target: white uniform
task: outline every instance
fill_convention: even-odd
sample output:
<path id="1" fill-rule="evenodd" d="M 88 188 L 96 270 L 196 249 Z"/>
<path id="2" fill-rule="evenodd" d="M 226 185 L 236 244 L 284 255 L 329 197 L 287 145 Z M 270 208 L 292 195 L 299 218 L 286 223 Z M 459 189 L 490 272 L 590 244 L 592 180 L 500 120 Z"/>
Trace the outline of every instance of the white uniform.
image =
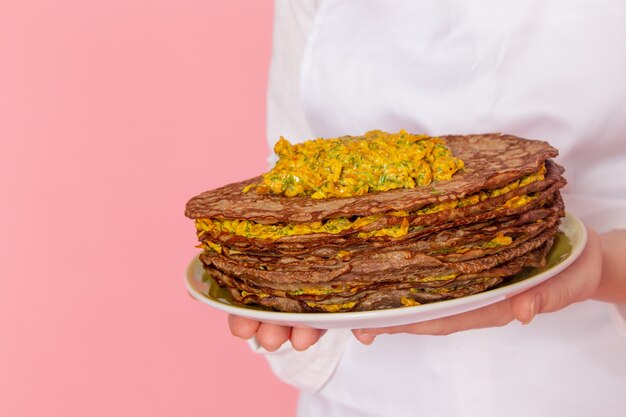
<path id="1" fill-rule="evenodd" d="M 362 133 L 371 129 L 404 130 L 431 135 L 500 132 L 547 140 L 561 152 L 557 162 L 565 166 L 568 185 L 564 191 L 567 209 L 600 232 L 626 226 L 626 2 L 619 0 L 277 0 L 273 52 L 268 99 L 268 137 L 271 145 L 282 135 L 293 141 Z M 626 416 L 626 336 L 623 307 L 588 300 L 558 312 L 538 316 L 529 327 L 513 323 L 505 327 L 468 331 L 444 337 L 404 335 L 379 336 L 372 346 L 362 346 L 345 331 L 329 331 L 316 346 L 301 354 L 286 346 L 267 356 L 278 377 L 303 389 L 297 416 L 574 416 Z"/>

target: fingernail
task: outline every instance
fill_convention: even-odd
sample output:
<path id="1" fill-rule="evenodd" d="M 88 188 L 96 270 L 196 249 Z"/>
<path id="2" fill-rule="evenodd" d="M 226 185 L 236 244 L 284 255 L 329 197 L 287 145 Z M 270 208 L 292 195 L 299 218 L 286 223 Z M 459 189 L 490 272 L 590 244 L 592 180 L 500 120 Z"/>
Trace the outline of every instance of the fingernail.
<path id="1" fill-rule="evenodd" d="M 530 323 L 534 318 L 541 310 L 543 302 L 543 297 L 541 293 L 538 293 L 533 300 L 530 305 L 530 316 L 528 320 L 522 323 L 525 325 Z"/>
<path id="2" fill-rule="evenodd" d="M 376 335 L 370 334 L 362 333 L 359 338 L 359 341 L 365 345 L 371 345 L 374 341 L 376 337 Z"/>
<path id="3" fill-rule="evenodd" d="M 376 337 L 376 334 L 371 333 L 366 329 L 361 329 L 356 331 L 358 340 L 365 345 L 371 345 L 374 341 Z"/>

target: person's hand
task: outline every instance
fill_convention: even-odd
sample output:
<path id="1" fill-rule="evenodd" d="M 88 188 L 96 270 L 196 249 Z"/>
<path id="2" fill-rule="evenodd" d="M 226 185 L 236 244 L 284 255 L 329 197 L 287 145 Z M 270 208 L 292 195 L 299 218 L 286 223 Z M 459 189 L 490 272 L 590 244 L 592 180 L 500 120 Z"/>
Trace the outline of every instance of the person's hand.
<path id="1" fill-rule="evenodd" d="M 245 339 L 249 339 L 255 337 L 259 344 L 266 350 L 272 352 L 280 348 L 283 344 L 289 340 L 295 350 L 301 351 L 305 350 L 317 342 L 324 332 L 318 329 L 291 327 L 261 322 L 254 320 L 233 315 L 229 315 L 228 320 L 231 333 L 235 336 Z"/>
<path id="2" fill-rule="evenodd" d="M 509 299 L 469 312 L 434 320 L 400 326 L 374 329 L 362 329 L 352 330 L 355 337 L 364 344 L 371 344 L 377 335 L 400 333 L 440 335 L 445 335 L 469 329 L 490 327 L 503 326 L 514 320 L 527 324 L 531 322 L 536 314 L 557 311 L 573 303 L 591 298 L 595 293 L 599 285 L 602 274 L 602 262 L 603 254 L 599 236 L 592 230 L 588 228 L 588 241 L 582 254 L 570 267 L 556 276 L 533 288 Z"/>

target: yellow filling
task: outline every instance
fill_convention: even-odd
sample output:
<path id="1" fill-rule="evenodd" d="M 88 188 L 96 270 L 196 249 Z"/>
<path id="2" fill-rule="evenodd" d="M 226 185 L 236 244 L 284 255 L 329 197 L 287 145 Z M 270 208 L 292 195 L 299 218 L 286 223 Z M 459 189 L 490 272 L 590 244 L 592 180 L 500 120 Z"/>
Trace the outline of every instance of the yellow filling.
<path id="1" fill-rule="evenodd" d="M 418 282 L 426 282 L 443 281 L 447 281 L 453 279 L 459 275 L 460 274 L 448 274 L 450 275 L 438 276 L 429 276 L 415 280 Z"/>
<path id="2" fill-rule="evenodd" d="M 241 291 L 241 296 L 244 297 L 251 295 L 254 295 L 260 298 L 264 298 L 269 297 L 269 294 L 263 293 L 254 293 L 245 291 Z"/>
<path id="3" fill-rule="evenodd" d="M 279 224 L 265 225 L 249 220 L 223 220 L 204 218 L 196 219 L 196 226 L 199 238 L 208 233 L 215 237 L 223 233 L 250 238 L 267 239 L 275 240 L 285 236 L 302 235 L 317 233 L 337 234 L 347 230 L 355 230 L 379 220 L 383 215 L 362 216 L 352 220 L 345 218 L 337 218 L 314 222 L 294 224 Z M 545 179 L 546 169 L 543 164 L 537 172 L 527 175 L 500 188 L 488 191 L 481 191 L 472 195 L 448 202 L 431 204 L 416 211 L 415 214 L 420 215 L 431 214 L 446 210 L 472 205 L 514 190 L 522 186 Z M 405 217 L 400 225 L 383 228 L 374 231 L 358 233 L 359 238 L 366 238 L 374 236 L 402 237 L 409 232 L 409 221 Z M 499 209 L 518 208 L 531 202 L 535 197 L 527 195 L 520 195 L 507 200 Z M 405 210 L 391 212 L 392 216 L 407 217 L 411 214 Z M 222 250 L 216 246 L 211 248 L 217 252 Z"/>
<path id="4" fill-rule="evenodd" d="M 300 235 L 304 235 L 316 233 L 324 233 L 337 234 L 343 231 L 351 229 L 356 229 L 374 222 L 382 217 L 382 215 L 375 215 L 371 216 L 360 217 L 353 221 L 346 218 L 340 218 L 330 219 L 324 222 L 319 221 L 299 224 L 280 224 L 268 225 L 260 224 L 250 220 L 220 220 L 204 218 L 196 219 L 196 227 L 200 237 L 205 233 L 210 233 L 215 236 L 219 236 L 222 232 L 234 235 L 262 239 L 277 239 L 284 236 Z"/>
<path id="5" fill-rule="evenodd" d="M 537 197 L 526 195 L 522 195 L 520 196 L 514 197 L 508 200 L 504 203 L 502 207 L 499 207 L 499 209 L 508 209 L 521 207 L 529 203 Z"/>
<path id="6" fill-rule="evenodd" d="M 349 288 L 349 287 L 341 287 L 337 288 L 327 288 L 323 289 L 309 288 L 305 288 L 294 291 L 287 292 L 288 294 L 293 295 L 326 295 L 330 294 L 343 292 L 348 291 L 355 293 L 358 289 L 358 287 Z"/>
<path id="7" fill-rule="evenodd" d="M 453 156 L 441 139 L 422 135 L 411 134 L 403 130 L 397 133 L 389 133 L 378 130 L 372 130 L 359 137 L 344 137 L 328 139 L 316 139 L 293 145 L 285 139 L 281 137 L 273 149 L 280 159 L 272 170 L 264 175 L 262 183 L 246 187 L 244 193 L 255 187 L 257 193 L 269 193 L 288 196 L 309 196 L 315 199 L 356 196 L 370 192 L 429 185 L 433 181 L 451 180 L 453 174 L 464 167 L 463 161 Z"/>
<path id="8" fill-rule="evenodd" d="M 306 304 L 310 307 L 320 309 L 324 311 L 332 313 L 351 309 L 357 303 L 354 301 L 338 304 L 323 304 L 311 301 L 307 301 Z M 244 297 L 251 295 L 255 295 L 261 298 L 267 297 L 270 295 L 263 293 L 252 293 L 245 291 L 241 291 L 241 295 Z M 246 300 L 243 301 L 246 302 Z"/>
<path id="9" fill-rule="evenodd" d="M 305 303 L 310 307 L 321 309 L 327 312 L 336 312 L 344 310 L 348 310 L 352 308 L 357 303 L 353 301 L 339 304 L 322 304 L 314 302 L 309 301 Z"/>
<path id="10" fill-rule="evenodd" d="M 358 235 L 359 238 L 366 238 L 374 236 L 379 236 L 400 237 L 404 236 L 408 233 L 409 227 L 409 222 L 408 218 L 403 218 L 401 225 L 382 228 L 374 231 L 366 232 L 360 232 Z"/>
<path id="11" fill-rule="evenodd" d="M 413 306 L 417 306 L 422 304 L 420 303 L 415 300 L 405 297 L 401 297 L 401 302 L 404 306 L 408 307 Z"/>
<path id="12" fill-rule="evenodd" d="M 502 235 L 503 236 L 498 236 L 494 238 L 489 242 L 483 245 L 482 244 L 482 249 L 493 248 L 504 246 L 507 246 L 511 244 L 513 240 L 510 236 Z"/>
<path id="13" fill-rule="evenodd" d="M 221 244 L 212 242 L 210 241 L 204 241 L 202 245 L 203 248 L 205 249 L 209 249 L 217 253 L 221 254 L 222 252 L 222 248 Z"/>

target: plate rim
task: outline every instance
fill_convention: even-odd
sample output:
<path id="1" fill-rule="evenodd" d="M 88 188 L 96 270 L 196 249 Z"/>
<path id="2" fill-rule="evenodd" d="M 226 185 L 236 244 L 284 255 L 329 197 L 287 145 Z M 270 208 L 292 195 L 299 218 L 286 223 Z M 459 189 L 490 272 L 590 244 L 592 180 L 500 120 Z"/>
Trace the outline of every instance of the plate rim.
<path id="1" fill-rule="evenodd" d="M 511 297 L 540 284 L 558 274 L 570 266 L 581 254 L 586 244 L 587 238 L 587 232 L 585 226 L 579 218 L 570 212 L 566 211 L 559 228 L 570 240 L 572 248 L 568 256 L 552 267 L 535 275 L 514 283 L 468 296 L 419 305 L 380 310 L 330 313 L 295 313 L 253 309 L 245 307 L 221 302 L 202 293 L 197 287 L 202 284 L 208 288 L 209 284 L 197 280 L 197 271 L 205 272 L 196 254 L 186 269 L 185 284 L 187 290 L 192 297 L 201 302 L 224 312 L 261 321 L 282 324 L 297 325 L 320 328 L 336 328 L 343 323 L 365 321 L 372 319 L 383 322 L 387 319 L 393 319 L 414 318 L 410 322 L 416 322 L 453 315 L 483 307 Z M 420 320 L 419 316 L 426 316 L 430 313 L 464 306 L 469 307 L 454 312 Z M 576 241 L 572 242 L 574 235 L 578 235 Z M 344 328 L 358 328 L 352 326 Z"/>

